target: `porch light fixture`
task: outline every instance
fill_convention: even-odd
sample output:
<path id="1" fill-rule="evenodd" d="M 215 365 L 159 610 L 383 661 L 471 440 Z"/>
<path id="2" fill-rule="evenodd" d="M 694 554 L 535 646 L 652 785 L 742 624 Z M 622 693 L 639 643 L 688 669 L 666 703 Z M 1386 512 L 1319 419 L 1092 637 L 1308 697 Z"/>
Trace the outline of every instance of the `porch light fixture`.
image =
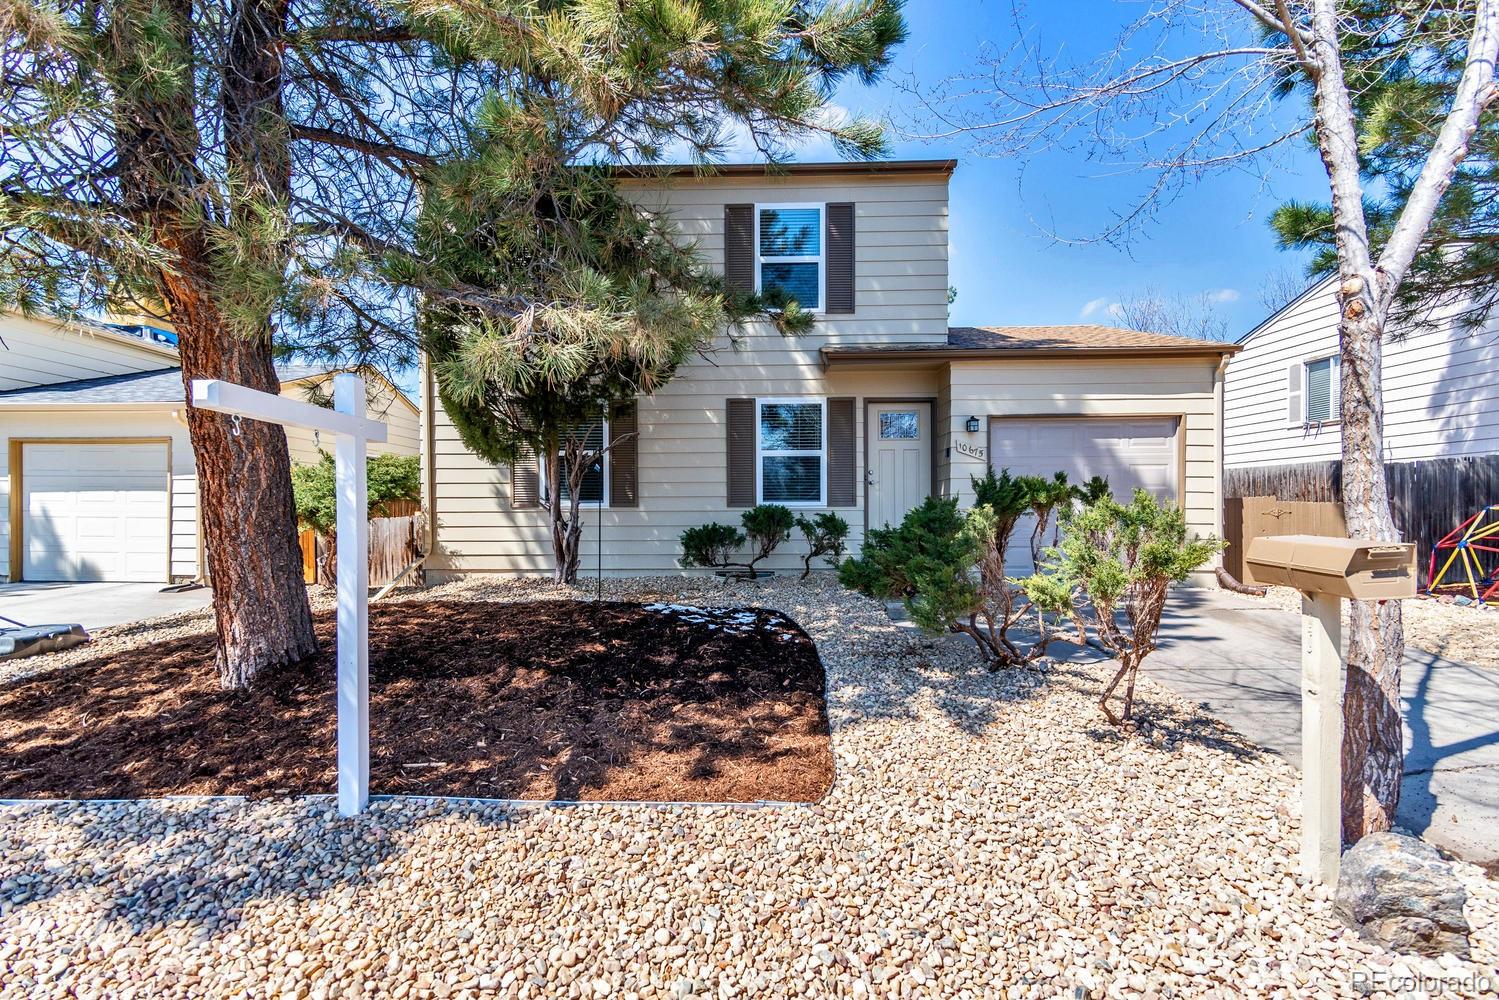
<path id="1" fill-rule="evenodd" d="M 966 422 L 966 430 L 970 433 L 977 433 L 980 429 L 980 419 L 976 416 L 970 416 Z"/>

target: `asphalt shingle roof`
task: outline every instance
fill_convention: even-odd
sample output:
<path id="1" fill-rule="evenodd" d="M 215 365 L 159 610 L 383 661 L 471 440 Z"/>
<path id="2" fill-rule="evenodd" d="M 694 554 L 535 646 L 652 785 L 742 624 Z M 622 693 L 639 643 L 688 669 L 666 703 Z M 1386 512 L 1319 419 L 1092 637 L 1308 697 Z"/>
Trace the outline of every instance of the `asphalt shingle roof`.
<path id="1" fill-rule="evenodd" d="M 185 403 L 185 395 L 180 368 L 172 367 L 152 371 L 101 377 L 8 390 L 0 393 L 0 404 L 118 404 Z M 307 365 L 277 365 L 277 374 L 283 383 L 329 373 L 332 369 Z"/>

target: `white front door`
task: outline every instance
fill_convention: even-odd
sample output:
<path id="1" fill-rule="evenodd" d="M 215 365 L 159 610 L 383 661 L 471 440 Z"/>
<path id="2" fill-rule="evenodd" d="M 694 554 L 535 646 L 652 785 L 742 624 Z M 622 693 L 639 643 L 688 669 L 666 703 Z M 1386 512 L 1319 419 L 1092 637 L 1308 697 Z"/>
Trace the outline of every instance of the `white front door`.
<path id="1" fill-rule="evenodd" d="M 29 443 L 22 446 L 22 479 L 24 495 L 24 579 L 39 581 L 117 581 L 164 582 L 168 580 L 168 449 L 164 443 L 117 444 Z"/>
<path id="2" fill-rule="evenodd" d="M 917 506 L 930 494 L 932 483 L 932 446 L 931 407 L 929 403 L 878 403 L 867 406 L 866 423 L 868 466 L 866 470 L 866 496 L 868 523 L 871 528 L 899 525 L 908 511 Z"/>

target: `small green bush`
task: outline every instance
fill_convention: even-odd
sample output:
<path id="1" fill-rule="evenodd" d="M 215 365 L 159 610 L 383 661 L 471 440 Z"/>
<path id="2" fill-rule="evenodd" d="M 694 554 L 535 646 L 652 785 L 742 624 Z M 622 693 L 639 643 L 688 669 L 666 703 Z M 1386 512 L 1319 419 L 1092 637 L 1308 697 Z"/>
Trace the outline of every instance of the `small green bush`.
<path id="1" fill-rule="evenodd" d="M 300 524 L 324 536 L 331 535 L 336 525 L 335 457 L 326 452 L 321 452 L 318 463 L 294 465 L 291 472 L 295 510 Z M 420 502 L 420 460 L 418 456 L 376 455 L 367 459 L 367 495 L 369 511 L 373 513 L 391 501 L 404 500 Z"/>
<path id="2" fill-rule="evenodd" d="M 915 595 L 916 589 L 910 569 L 917 560 L 928 559 L 942 564 L 958 561 L 962 547 L 958 537 L 963 524 L 956 498 L 929 497 L 909 512 L 898 527 L 870 529 L 866 534 L 859 558 L 846 559 L 839 567 L 839 579 L 844 586 L 867 595 L 887 599 L 905 599 Z"/>
<path id="3" fill-rule="evenodd" d="M 685 529 L 679 537 L 683 552 L 681 561 L 684 566 L 724 569 L 744 569 L 752 579 L 756 577 L 756 564 L 770 556 L 790 535 L 796 520 L 789 508 L 776 504 L 761 504 L 746 510 L 741 518 L 743 531 L 717 522 Z M 733 561 L 733 555 L 747 540 L 752 546 L 750 557 L 742 562 Z"/>
<path id="4" fill-rule="evenodd" d="M 679 538 L 683 550 L 682 565 L 689 567 L 720 568 L 728 564 L 734 551 L 744 544 L 746 535 L 731 526 L 717 523 L 711 523 L 685 529 Z"/>
<path id="5" fill-rule="evenodd" d="M 1073 615 L 1080 628 L 1090 627 L 1102 645 L 1118 659 L 1121 665 L 1099 698 L 1099 706 L 1112 724 L 1123 725 L 1131 719 L 1135 685 L 1140 662 L 1156 648 L 1157 635 L 1170 584 L 1181 582 L 1225 547 L 1216 537 L 1187 537 L 1185 514 L 1175 503 L 1160 504 L 1148 491 L 1137 489 L 1129 505 L 1122 505 L 1106 495 L 1064 521 L 1059 545 L 1048 551 L 1047 573 L 1079 590 L 1087 599 L 1074 605 Z M 1122 714 L 1115 716 L 1107 702 L 1121 682 L 1125 683 Z"/>
<path id="6" fill-rule="evenodd" d="M 836 567 L 842 559 L 850 526 L 843 518 L 833 512 L 824 512 L 809 518 L 798 516 L 795 522 L 807 543 L 807 551 L 804 555 L 804 568 L 801 579 L 809 577 L 812 561 L 818 557 L 826 558 L 830 564 Z"/>

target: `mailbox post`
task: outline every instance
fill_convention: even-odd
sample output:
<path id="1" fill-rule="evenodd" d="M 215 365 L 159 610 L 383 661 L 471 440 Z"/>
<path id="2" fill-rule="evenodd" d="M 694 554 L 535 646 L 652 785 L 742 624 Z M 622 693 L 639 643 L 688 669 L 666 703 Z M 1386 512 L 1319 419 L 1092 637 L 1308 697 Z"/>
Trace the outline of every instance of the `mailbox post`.
<path id="1" fill-rule="evenodd" d="M 1306 535 L 1257 537 L 1250 541 L 1246 555 L 1247 573 L 1255 583 L 1293 587 L 1302 593 L 1302 866 L 1304 874 L 1329 884 L 1336 882 L 1342 843 L 1341 814 L 1341 769 L 1342 599 L 1397 600 L 1416 596 L 1416 557 L 1414 545 Z"/>

